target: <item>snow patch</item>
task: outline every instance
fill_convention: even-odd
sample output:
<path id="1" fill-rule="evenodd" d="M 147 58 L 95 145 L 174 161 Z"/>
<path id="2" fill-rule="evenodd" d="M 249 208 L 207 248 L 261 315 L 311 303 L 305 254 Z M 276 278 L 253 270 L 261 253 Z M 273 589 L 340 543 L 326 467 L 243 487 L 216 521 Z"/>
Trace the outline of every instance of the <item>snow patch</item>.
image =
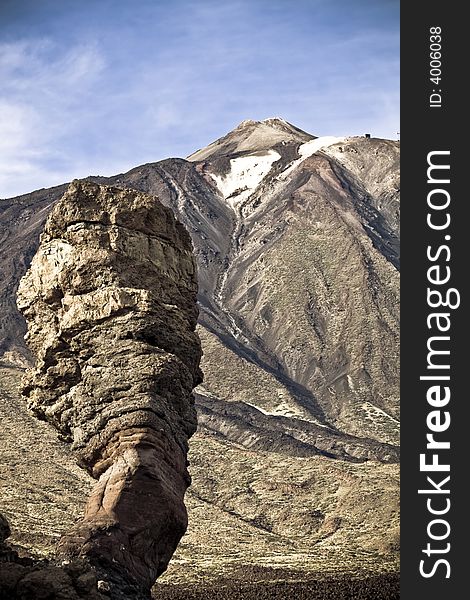
<path id="1" fill-rule="evenodd" d="M 370 418 L 374 419 L 374 417 L 381 417 L 379 416 L 385 417 L 397 424 L 399 424 L 399 421 L 378 407 L 373 405 L 368 402 L 362 403 L 362 407 Z"/>
<path id="2" fill-rule="evenodd" d="M 343 142 L 348 138 L 332 136 L 322 136 L 301 145 L 298 150 L 300 157 L 291 163 L 289 167 L 287 167 L 279 177 L 282 180 L 286 179 L 295 168 L 300 165 L 303 161 L 317 152 L 334 144 Z"/>
<path id="3" fill-rule="evenodd" d="M 264 154 L 243 156 L 230 160 L 230 172 L 223 176 L 211 174 L 224 198 L 234 208 L 249 197 L 255 190 L 271 169 L 274 162 L 282 158 L 276 151 L 270 150 Z"/>
<path id="4" fill-rule="evenodd" d="M 351 391 L 355 392 L 356 390 L 355 386 L 354 385 L 353 381 L 350 375 L 348 373 L 347 378 L 347 380 Z"/>
<path id="5" fill-rule="evenodd" d="M 249 403 L 251 402 L 244 401 L 244 404 L 251 406 L 256 409 L 263 414 L 269 416 L 280 416 L 298 419 L 303 421 L 310 422 L 321 427 L 328 428 L 328 426 L 322 423 L 312 416 L 308 416 L 308 417 L 301 412 L 290 406 L 286 403 L 282 402 L 270 410 L 268 411 L 255 404 Z"/>

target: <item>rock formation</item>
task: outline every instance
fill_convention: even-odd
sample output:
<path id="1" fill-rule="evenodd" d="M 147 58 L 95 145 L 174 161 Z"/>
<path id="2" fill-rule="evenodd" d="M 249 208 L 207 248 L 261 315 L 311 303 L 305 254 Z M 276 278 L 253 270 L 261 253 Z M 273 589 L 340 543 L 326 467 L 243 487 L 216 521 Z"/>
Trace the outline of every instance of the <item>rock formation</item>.
<path id="1" fill-rule="evenodd" d="M 199 364 L 202 349 L 195 328 L 198 315 L 196 302 L 197 284 L 190 236 L 169 210 L 148 194 L 74 181 L 49 216 L 36 254 L 19 287 L 17 302 L 28 323 L 27 341 L 36 358 L 36 364 L 24 377 L 23 392 L 34 415 L 55 425 L 62 438 L 71 442 L 82 466 L 98 481 L 88 501 L 84 518 L 61 538 L 58 549 L 60 558 L 86 557 L 93 565 L 126 572 L 147 591 L 166 567 L 188 523 L 183 498 L 190 479 L 187 469 L 187 441 L 197 428 L 192 390 L 202 379 Z"/>
<path id="2" fill-rule="evenodd" d="M 13 550 L 7 545 L 6 541 L 10 535 L 10 527 L 6 518 L 0 514 L 0 600 L 78 600 L 82 599 L 91 600 L 105 600 L 107 596 L 100 593 L 99 588 L 105 586 L 103 580 L 98 581 L 97 575 L 84 560 L 79 559 L 62 565 L 50 564 L 48 560 L 35 561 L 30 558 L 20 558 L 17 552 Z"/>

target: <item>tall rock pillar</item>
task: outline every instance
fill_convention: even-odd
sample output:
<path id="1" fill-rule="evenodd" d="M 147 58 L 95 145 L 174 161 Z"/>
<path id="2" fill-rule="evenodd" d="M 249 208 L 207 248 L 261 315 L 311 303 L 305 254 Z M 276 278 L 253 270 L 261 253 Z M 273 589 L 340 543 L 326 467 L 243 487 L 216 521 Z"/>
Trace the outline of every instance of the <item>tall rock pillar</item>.
<path id="1" fill-rule="evenodd" d="M 187 466 L 188 439 L 197 428 L 192 390 L 202 379 L 199 367 L 201 348 L 195 329 L 198 314 L 196 302 L 197 282 L 190 236 L 169 210 L 153 197 L 140 192 L 107 187 L 84 181 L 74 181 L 50 214 L 37 253 L 18 290 L 18 305 L 28 323 L 27 341 L 36 358 L 35 367 L 26 373 L 22 391 L 35 415 L 56 427 L 63 439 L 71 442 L 81 465 L 97 480 L 82 520 L 61 538 L 58 549 L 60 557 L 84 557 L 103 568 L 123 570 L 147 590 L 165 569 L 188 523 L 183 498 L 190 481 Z"/>

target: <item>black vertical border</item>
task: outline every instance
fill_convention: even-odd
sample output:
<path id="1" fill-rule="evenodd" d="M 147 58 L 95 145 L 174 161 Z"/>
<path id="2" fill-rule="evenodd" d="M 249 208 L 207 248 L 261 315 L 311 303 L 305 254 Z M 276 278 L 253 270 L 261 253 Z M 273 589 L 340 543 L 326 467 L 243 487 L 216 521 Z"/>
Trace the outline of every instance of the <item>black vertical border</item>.
<path id="1" fill-rule="evenodd" d="M 402 451 L 401 506 L 401 599 L 406 600 L 458 599 L 469 594 L 466 578 L 470 571 L 467 561 L 470 532 L 470 480 L 468 473 L 470 434 L 469 410 L 470 392 L 466 372 L 470 373 L 468 342 L 470 331 L 467 309 L 469 267 L 470 217 L 470 193 L 466 179 L 467 173 L 470 181 L 470 166 L 466 164 L 470 155 L 470 133 L 464 88 L 469 86 L 470 27 L 462 13 L 464 4 L 456 2 L 429 0 L 423 3 L 401 2 L 401 147 L 402 204 L 401 365 Z M 441 462 L 446 456 L 450 462 L 450 493 L 451 507 L 446 517 L 451 527 L 449 538 L 441 542 L 429 540 L 426 526 L 434 517 L 427 511 L 425 495 L 419 495 L 417 490 L 426 487 L 426 474 L 419 472 L 419 455 L 426 451 L 426 416 L 432 408 L 426 401 L 427 382 L 420 381 L 419 376 L 426 374 L 428 329 L 425 318 L 432 310 L 427 307 L 427 270 L 430 264 L 426 256 L 427 245 L 437 246 L 447 242 L 451 250 L 449 265 L 451 269 L 450 286 L 458 289 L 462 297 L 459 309 L 451 310 L 450 373 L 451 399 L 447 408 L 451 415 L 451 426 L 440 438 L 450 440 L 450 450 L 441 451 Z M 430 189 L 426 176 L 428 151 L 450 150 L 450 186 L 446 186 L 451 195 L 451 226 L 444 232 L 432 231 L 427 225 L 427 195 Z M 442 79 L 438 86 L 430 82 L 430 27 L 440 27 L 442 31 Z M 444 558 L 450 562 L 450 578 L 446 579 L 446 569 L 442 564 L 431 578 L 421 577 L 419 570 L 420 560 L 427 559 L 427 570 L 434 562 L 422 552 L 428 541 L 437 549 L 450 542 L 449 553 L 433 555 L 435 559 Z M 442 90 L 442 108 L 430 108 L 429 97 L 434 87 Z M 443 241 L 444 233 L 452 236 L 450 241 Z M 435 478 L 438 482 L 445 474 L 437 473 Z"/>

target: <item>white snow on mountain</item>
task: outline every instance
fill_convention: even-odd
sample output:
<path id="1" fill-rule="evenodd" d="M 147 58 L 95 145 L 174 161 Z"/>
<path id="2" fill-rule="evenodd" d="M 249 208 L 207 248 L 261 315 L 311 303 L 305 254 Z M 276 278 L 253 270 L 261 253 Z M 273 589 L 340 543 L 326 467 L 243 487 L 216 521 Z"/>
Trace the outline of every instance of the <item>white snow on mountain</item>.
<path id="1" fill-rule="evenodd" d="M 331 136 L 322 136 L 307 142 L 299 146 L 298 152 L 300 157 L 291 163 L 289 167 L 284 170 L 278 177 L 283 180 L 287 178 L 294 169 L 306 159 L 321 150 L 337 143 L 343 142 L 348 138 Z"/>
<path id="2" fill-rule="evenodd" d="M 230 160 L 230 171 L 225 175 L 221 176 L 212 174 L 213 179 L 215 180 L 218 188 L 229 204 L 234 208 L 249 197 L 272 168 L 273 163 L 282 157 L 274 150 L 270 150 L 266 153 L 258 153 L 254 155 L 243 156 Z"/>
<path id="3" fill-rule="evenodd" d="M 223 175 L 211 174 L 226 202 L 234 209 L 251 196 L 261 182 L 271 170 L 273 163 L 281 158 L 280 154 L 272 149 L 231 159 L 229 172 Z M 302 162 L 315 153 L 335 144 L 343 142 L 348 138 L 331 136 L 323 136 L 306 142 L 300 145 L 298 149 L 299 158 L 293 161 L 279 176 L 279 180 L 286 180 L 294 169 L 298 167 Z M 266 120 L 259 125 L 266 127 L 271 124 Z M 251 122 L 242 123 L 239 127 L 245 126 Z"/>

